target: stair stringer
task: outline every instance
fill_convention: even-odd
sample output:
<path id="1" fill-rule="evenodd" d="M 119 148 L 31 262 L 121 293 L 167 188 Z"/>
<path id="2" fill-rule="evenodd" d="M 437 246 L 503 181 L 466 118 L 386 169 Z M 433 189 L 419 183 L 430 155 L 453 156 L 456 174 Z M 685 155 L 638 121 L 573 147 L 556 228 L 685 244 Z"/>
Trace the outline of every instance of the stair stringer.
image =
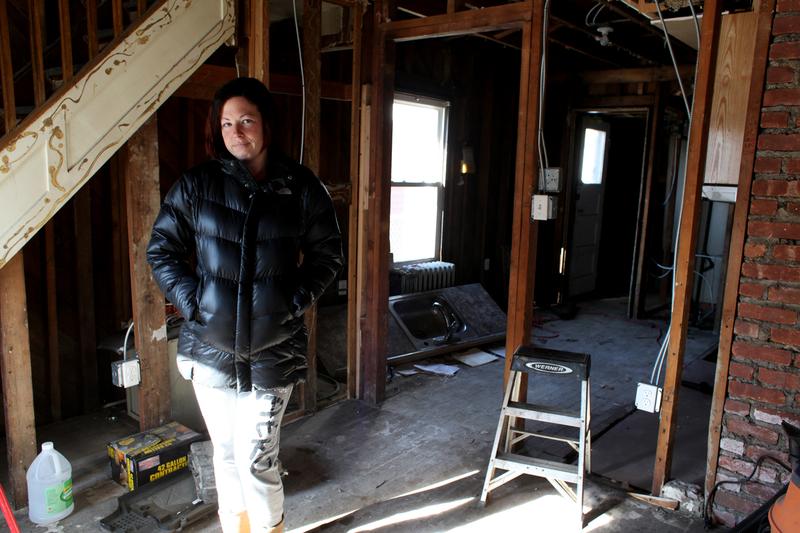
<path id="1" fill-rule="evenodd" d="M 4 266 L 137 130 L 157 109 L 220 45 L 233 36 L 235 28 L 234 0 L 165 0 L 136 25 L 114 46 L 73 79 L 70 86 L 59 91 L 0 142 L 0 269 Z"/>

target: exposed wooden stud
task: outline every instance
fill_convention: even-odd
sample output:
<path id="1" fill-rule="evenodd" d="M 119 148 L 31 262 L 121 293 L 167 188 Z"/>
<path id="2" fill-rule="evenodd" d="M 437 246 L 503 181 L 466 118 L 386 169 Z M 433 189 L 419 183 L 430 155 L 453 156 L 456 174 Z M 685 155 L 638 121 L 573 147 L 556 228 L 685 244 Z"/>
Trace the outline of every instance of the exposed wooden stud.
<path id="1" fill-rule="evenodd" d="M 10 39 L 10 29 L 7 11 L 7 0 L 0 0 L 0 73 L 3 97 L 4 123 L 5 128 L 4 133 L 11 131 L 16 125 L 16 109 L 14 89 L 14 76 L 11 52 Z"/>
<path id="2" fill-rule="evenodd" d="M 141 17 L 147 10 L 147 0 L 137 0 L 137 15 Z"/>
<path id="3" fill-rule="evenodd" d="M 321 89 L 321 67 L 320 50 L 321 28 L 321 0 L 304 0 L 302 19 L 302 49 L 306 96 L 303 159 L 303 164 L 316 174 L 319 174 L 320 167 Z M 305 320 L 309 333 L 307 360 L 308 368 L 305 386 L 305 396 L 304 407 L 307 412 L 316 411 L 317 373 L 317 308 L 315 304 L 306 313 Z"/>
<path id="4" fill-rule="evenodd" d="M 44 54 L 43 37 L 42 33 L 44 29 L 44 7 L 43 0 L 29 0 L 28 5 L 28 9 L 31 55 L 31 69 L 33 80 L 34 103 L 38 106 L 46 100 L 45 87 L 44 64 Z"/>
<path id="5" fill-rule="evenodd" d="M 628 68 L 605 70 L 586 71 L 579 73 L 581 79 L 588 84 L 621 84 L 628 83 L 672 81 L 676 79 L 675 71 L 673 67 L 652 67 L 650 68 Z M 683 65 L 678 67 L 682 78 L 690 78 L 694 72 L 694 65 Z"/>
<path id="6" fill-rule="evenodd" d="M 477 10 L 470 10 L 444 15 L 439 15 L 415 19 L 383 23 L 381 30 L 389 40 L 401 41 L 470 34 L 502 29 L 519 28 L 522 23 L 530 20 L 531 5 L 536 2 L 527 1 Z"/>
<path id="7" fill-rule="evenodd" d="M 347 397 L 352 399 L 357 396 L 359 346 L 358 341 L 359 323 L 358 302 L 360 301 L 358 287 L 359 258 L 364 256 L 360 253 L 359 238 L 360 234 L 361 206 L 360 153 L 362 131 L 361 112 L 362 114 L 361 82 L 363 8 L 359 4 L 350 10 L 353 32 L 352 81 L 350 159 L 350 174 L 351 194 L 349 211 L 347 263 L 348 267 L 347 280 Z"/>
<path id="8" fill-rule="evenodd" d="M 536 187 L 538 172 L 538 116 L 540 109 L 539 93 L 542 53 L 542 34 L 544 26 L 544 2 L 535 2 L 527 5 L 530 22 L 526 22 L 523 26 L 516 154 L 511 256 L 506 343 L 506 354 L 503 386 L 508 382 L 512 357 L 517 348 L 530 342 L 532 321 L 538 223 L 531 220 L 531 199 Z M 515 399 L 524 400 L 527 388 L 527 380 L 522 380 L 521 386 L 514 393 Z"/>
<path id="9" fill-rule="evenodd" d="M 15 507 L 20 508 L 27 503 L 26 469 L 37 455 L 31 362 L 28 325 L 23 253 L 19 252 L 0 271 L 0 365 L 2 372 L 3 398 L 8 467 L 9 491 Z"/>
<path id="10" fill-rule="evenodd" d="M 161 204 L 159 178 L 157 120 L 152 115 L 127 142 L 125 149 L 125 190 L 127 202 L 127 213 L 133 316 L 135 324 L 135 346 L 139 357 L 141 369 L 141 382 L 139 396 L 140 428 L 144 430 L 161 425 L 170 418 L 170 374 L 168 357 L 166 321 L 164 299 L 146 263 L 146 247 L 149 242 L 152 226 Z"/>
<path id="11" fill-rule="evenodd" d="M 250 11 L 249 15 L 250 27 L 248 45 L 249 43 L 248 58 L 248 70 L 249 76 L 256 78 L 262 81 L 265 85 L 269 86 L 269 0 L 250 0 Z"/>
<path id="12" fill-rule="evenodd" d="M 464 9 L 464 0 L 447 0 L 447 13 L 452 14 L 456 12 Z"/>
<path id="13" fill-rule="evenodd" d="M 645 270 L 647 237 L 649 225 L 650 209 L 650 204 L 652 193 L 652 186 L 658 133 L 661 120 L 661 86 L 659 85 L 656 92 L 653 108 L 648 115 L 649 129 L 647 140 L 646 168 L 643 182 L 640 189 L 638 221 L 636 228 L 633 271 L 631 293 L 628 306 L 628 318 L 639 318 L 644 308 L 644 294 L 646 290 Z"/>
<path id="14" fill-rule="evenodd" d="M 87 38 L 88 55 L 90 59 L 95 57 L 98 52 L 98 23 L 97 0 L 85 0 L 86 14 Z"/>
<path id="15" fill-rule="evenodd" d="M 91 189 L 86 186 L 75 194 L 72 201 L 73 215 L 73 229 L 75 240 L 75 265 L 76 273 L 75 284 L 77 292 L 78 340 L 81 365 L 81 384 L 82 400 L 84 412 L 88 412 L 98 405 L 97 348 L 95 306 L 95 293 L 92 254 L 92 221 L 91 212 L 92 208 Z"/>
<path id="16" fill-rule="evenodd" d="M 114 35 L 115 37 L 119 36 L 122 32 L 124 27 L 123 18 L 123 9 L 122 0 L 112 0 L 112 22 Z"/>
<path id="17" fill-rule="evenodd" d="M 761 0 L 753 5 L 758 11 L 752 71 L 747 99 L 745 127 L 743 137 L 736 204 L 734 208 L 733 221 L 726 272 L 716 369 L 709 424 L 705 485 L 706 497 L 716 484 L 716 472 L 719 455 L 722 424 L 727 387 L 741 270 L 750 200 L 763 93 L 764 89 L 770 38 L 775 0 Z"/>
<path id="18" fill-rule="evenodd" d="M 677 423 L 676 417 L 688 323 L 692 284 L 694 275 L 695 253 L 700 206 L 707 147 L 707 136 L 710 124 L 714 74 L 721 15 L 721 0 L 706 0 L 702 25 L 703 39 L 700 46 L 695 87 L 695 97 L 689 141 L 678 247 L 675 263 L 675 276 L 674 297 L 669 334 L 666 374 L 664 380 L 658 439 L 652 486 L 653 496 L 660 496 L 662 488 L 670 473 L 674 436 Z"/>
<path id="19" fill-rule="evenodd" d="M 72 40 L 72 31 L 70 23 L 70 4 L 69 0 L 59 0 L 59 24 L 60 32 L 61 54 L 62 80 L 65 83 L 72 78 L 74 69 L 73 63 Z"/>
<path id="20" fill-rule="evenodd" d="M 55 239 L 54 220 L 49 220 L 45 227 L 44 239 L 45 243 L 45 269 L 47 312 L 47 332 L 49 385 L 50 409 L 53 420 L 61 420 L 62 414 L 61 375 L 61 360 L 59 348 L 59 340 L 57 302 L 56 264 L 55 249 Z"/>
<path id="21" fill-rule="evenodd" d="M 381 28 L 387 19 L 389 6 L 386 1 L 379 0 L 374 4 L 373 19 L 373 39 L 371 69 L 371 93 L 370 112 L 368 188 L 365 253 L 367 268 L 363 275 L 364 279 L 365 301 L 363 312 L 365 316 L 360 334 L 361 350 L 361 359 L 359 371 L 359 398 L 374 404 L 383 400 L 385 392 L 386 370 L 386 341 L 388 329 L 389 212 L 390 198 L 392 105 L 394 78 L 394 43 L 388 41 Z"/>

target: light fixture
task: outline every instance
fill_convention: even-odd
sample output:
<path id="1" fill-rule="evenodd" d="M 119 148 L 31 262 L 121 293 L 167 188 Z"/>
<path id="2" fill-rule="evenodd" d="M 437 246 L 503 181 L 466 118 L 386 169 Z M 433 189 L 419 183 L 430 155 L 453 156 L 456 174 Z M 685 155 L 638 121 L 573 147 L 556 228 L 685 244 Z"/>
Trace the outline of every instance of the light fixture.
<path id="1" fill-rule="evenodd" d="M 474 153 L 472 147 L 468 145 L 463 145 L 462 148 L 461 171 L 461 175 L 471 174 L 475 174 L 475 164 Z"/>
<path id="2" fill-rule="evenodd" d="M 609 33 L 613 32 L 613 28 L 609 26 L 601 26 L 596 29 L 600 33 L 600 37 L 594 37 L 597 39 L 601 46 L 610 46 L 610 41 L 608 37 Z"/>

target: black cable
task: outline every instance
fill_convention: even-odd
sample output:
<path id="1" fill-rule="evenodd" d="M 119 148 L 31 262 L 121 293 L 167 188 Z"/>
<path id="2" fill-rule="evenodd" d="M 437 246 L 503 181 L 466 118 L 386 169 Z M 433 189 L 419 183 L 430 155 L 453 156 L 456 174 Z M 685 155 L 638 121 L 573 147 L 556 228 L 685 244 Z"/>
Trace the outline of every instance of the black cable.
<path id="1" fill-rule="evenodd" d="M 779 459 L 769 455 L 761 455 L 758 459 L 753 470 L 749 476 L 743 480 L 729 480 L 717 482 L 710 492 L 703 509 L 703 514 L 704 526 L 706 530 L 710 529 L 712 527 L 711 518 L 711 510 L 716 493 L 719 487 L 726 484 L 739 484 L 739 485 L 750 482 L 764 461 L 768 459 L 774 462 L 791 473 L 792 469 L 788 465 Z M 762 484 L 764 483 L 756 482 Z"/>

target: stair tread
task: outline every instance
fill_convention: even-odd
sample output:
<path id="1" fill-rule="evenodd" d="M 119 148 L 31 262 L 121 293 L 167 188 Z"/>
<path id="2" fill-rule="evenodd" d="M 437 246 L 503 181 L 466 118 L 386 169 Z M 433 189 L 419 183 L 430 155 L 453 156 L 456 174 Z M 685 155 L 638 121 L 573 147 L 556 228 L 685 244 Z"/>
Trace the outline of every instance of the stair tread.
<path id="1" fill-rule="evenodd" d="M 504 413 L 511 416 L 516 416 L 527 419 L 545 421 L 552 423 L 577 427 L 581 425 L 583 421 L 580 412 L 561 408 L 518 402 L 509 402 L 507 406 L 503 408 Z"/>

